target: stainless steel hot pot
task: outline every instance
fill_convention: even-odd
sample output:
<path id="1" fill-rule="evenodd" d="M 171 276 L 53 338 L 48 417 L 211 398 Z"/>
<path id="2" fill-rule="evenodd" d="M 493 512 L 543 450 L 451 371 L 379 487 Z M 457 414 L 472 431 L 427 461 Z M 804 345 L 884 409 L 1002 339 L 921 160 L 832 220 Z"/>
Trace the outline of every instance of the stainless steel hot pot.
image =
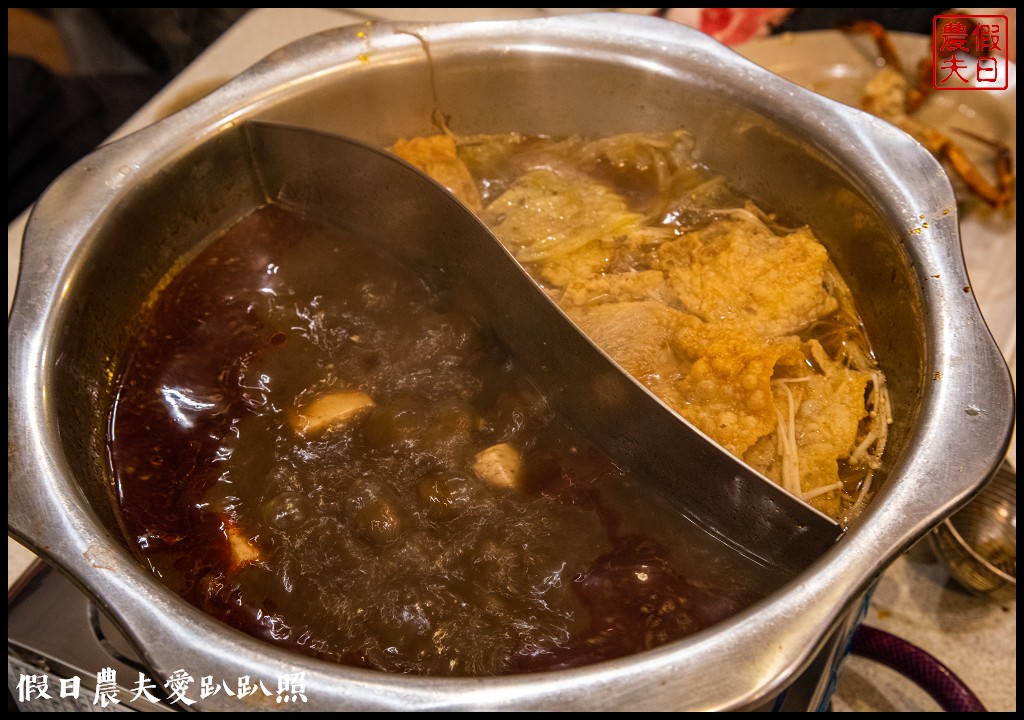
<path id="1" fill-rule="evenodd" d="M 943 170 L 925 150 L 890 125 L 785 82 L 697 32 L 656 19 L 598 15 L 528 21 L 422 26 L 396 24 L 341 29 L 310 37 L 280 50 L 220 90 L 161 123 L 99 151 L 69 170 L 37 205 L 27 229 L 18 289 L 9 322 L 9 532 L 71 575 L 124 628 L 157 678 L 180 668 L 224 678 L 305 672 L 307 709 L 480 708 L 573 709 L 737 709 L 764 706 L 815 661 L 827 672 L 866 589 L 893 558 L 970 497 L 996 468 L 1004 452 L 1014 415 L 1010 376 L 973 300 L 960 252 L 956 200 Z M 204 186 L 209 168 L 243 161 L 215 147 L 218 135 L 245 118 L 274 120 L 352 136 L 381 146 L 403 136 L 436 132 L 435 110 L 447 116 L 454 131 L 601 135 L 632 130 L 690 129 L 698 140 L 698 156 L 767 206 L 812 224 L 851 283 L 890 383 L 896 418 L 874 502 L 833 547 L 777 592 L 726 622 L 654 651 L 573 670 L 498 678 L 444 679 L 398 676 L 347 668 L 291 654 L 231 630 L 178 598 L 137 562 L 122 544 L 104 452 L 103 425 L 125 326 L 155 282 L 209 230 L 231 219 L 246 188 Z M 204 709 L 238 709 L 238 700 L 219 694 L 199 703 Z M 199 147 L 215 148 L 201 163 L 181 162 Z"/>

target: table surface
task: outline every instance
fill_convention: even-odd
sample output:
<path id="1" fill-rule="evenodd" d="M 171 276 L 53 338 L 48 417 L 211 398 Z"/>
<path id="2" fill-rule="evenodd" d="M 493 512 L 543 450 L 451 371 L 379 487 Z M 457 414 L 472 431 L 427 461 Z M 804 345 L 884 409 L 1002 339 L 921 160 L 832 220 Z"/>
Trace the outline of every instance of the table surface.
<path id="1" fill-rule="evenodd" d="M 968 594 L 955 585 L 925 543 L 920 543 L 886 569 L 875 590 L 865 622 L 911 641 L 942 661 L 975 691 L 989 710 L 1016 711 L 1016 602 L 1001 605 Z M 580 11 L 565 9 L 496 8 L 402 9 L 355 8 L 338 10 L 316 9 L 258 9 L 248 13 L 123 126 L 117 136 L 137 130 L 221 84 L 285 43 L 324 29 L 371 20 L 443 21 L 521 18 Z M 1012 242 L 989 240 L 987 234 L 967 225 L 963 229 L 979 239 L 966 253 L 973 286 L 988 290 L 976 293 L 986 317 L 1008 361 L 1015 379 L 1016 277 L 1015 222 Z M 940 707 L 920 689 L 891 670 L 856 656 L 845 661 L 834 700 L 835 711 L 936 711 Z M 11 223 L 8 230 L 8 308 L 13 297 L 26 214 Z M 8 587 L 34 559 L 31 552 L 8 539 Z M 1015 440 L 1010 456 L 1015 463 Z"/>

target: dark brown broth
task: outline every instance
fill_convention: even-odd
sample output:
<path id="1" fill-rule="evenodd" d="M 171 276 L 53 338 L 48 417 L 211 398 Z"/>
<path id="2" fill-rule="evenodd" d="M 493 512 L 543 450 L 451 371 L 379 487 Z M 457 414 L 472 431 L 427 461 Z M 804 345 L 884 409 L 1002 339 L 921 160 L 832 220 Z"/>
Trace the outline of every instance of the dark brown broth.
<path id="1" fill-rule="evenodd" d="M 163 581 L 193 604 L 238 629 L 302 653 L 381 670 L 443 675 L 482 675 L 573 666 L 641 651 L 684 636 L 728 616 L 773 589 L 783 580 L 716 542 L 641 488 L 549 408 L 502 348 L 408 270 L 359 239 L 345 238 L 272 206 L 253 212 L 215 240 L 160 290 L 143 312 L 111 417 L 110 454 L 129 541 Z M 358 388 L 372 396 L 376 407 L 352 425 L 303 439 L 289 424 L 288 412 L 330 391 Z M 494 488 L 473 475 L 473 456 L 487 447 L 506 441 L 523 454 L 524 482 L 518 490 Z M 260 553 L 258 562 L 233 563 L 225 528 L 236 527 Z"/>

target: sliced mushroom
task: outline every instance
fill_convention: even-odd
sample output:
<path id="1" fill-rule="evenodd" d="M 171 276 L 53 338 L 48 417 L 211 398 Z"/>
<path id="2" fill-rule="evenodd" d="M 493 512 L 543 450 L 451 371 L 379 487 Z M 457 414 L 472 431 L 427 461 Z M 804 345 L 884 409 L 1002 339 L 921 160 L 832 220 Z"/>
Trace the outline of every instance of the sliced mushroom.
<path id="1" fill-rule="evenodd" d="M 356 390 L 342 390 L 322 396 L 310 404 L 292 411 L 289 415 L 290 423 L 294 431 L 300 435 L 307 436 L 319 434 L 327 430 L 345 426 L 357 419 L 374 406 L 373 400 L 367 393 Z"/>

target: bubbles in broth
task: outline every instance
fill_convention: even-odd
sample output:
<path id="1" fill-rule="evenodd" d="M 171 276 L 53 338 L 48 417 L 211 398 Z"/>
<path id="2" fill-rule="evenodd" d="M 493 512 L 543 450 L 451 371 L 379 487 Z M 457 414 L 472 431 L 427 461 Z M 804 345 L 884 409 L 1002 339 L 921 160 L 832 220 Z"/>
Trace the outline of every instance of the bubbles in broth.
<path id="1" fill-rule="evenodd" d="M 295 651 L 348 664 L 396 672 L 448 675 L 486 675 L 569 667 L 653 648 L 715 623 L 767 594 L 787 579 L 725 547 L 672 511 L 579 434 L 541 397 L 510 355 L 437 289 L 429 286 L 379 247 L 268 206 L 254 212 L 216 238 L 156 292 L 140 315 L 110 419 L 109 450 L 128 541 L 153 572 L 185 599 L 233 627 Z"/>

